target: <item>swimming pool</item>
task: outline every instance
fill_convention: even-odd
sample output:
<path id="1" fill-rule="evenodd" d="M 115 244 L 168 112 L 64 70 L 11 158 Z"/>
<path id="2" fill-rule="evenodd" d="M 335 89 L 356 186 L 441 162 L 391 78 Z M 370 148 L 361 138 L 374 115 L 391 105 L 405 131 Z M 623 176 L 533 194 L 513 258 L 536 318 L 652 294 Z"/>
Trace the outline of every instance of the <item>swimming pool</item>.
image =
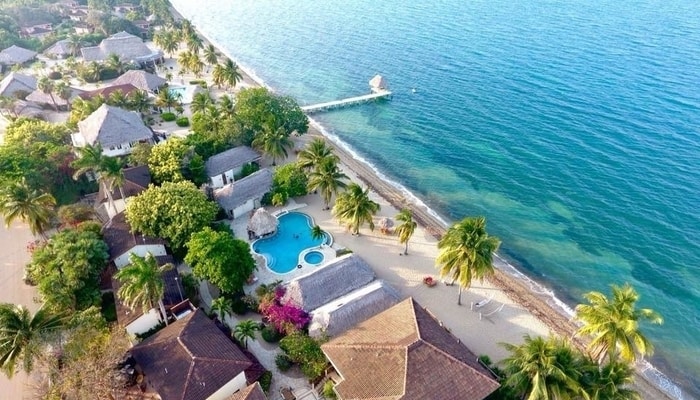
<path id="1" fill-rule="evenodd" d="M 265 257 L 269 269 L 276 273 L 281 274 L 287 273 L 295 269 L 299 263 L 299 257 L 301 253 L 308 249 L 319 246 L 322 244 L 330 244 L 332 239 L 329 234 L 324 232 L 324 238 L 320 239 L 313 239 L 311 236 L 311 229 L 313 225 L 313 221 L 310 216 L 297 212 L 291 212 L 278 216 L 279 225 L 277 233 L 270 237 L 257 240 L 252 245 L 253 250 L 257 253 Z"/>
<path id="2" fill-rule="evenodd" d="M 184 104 L 188 104 L 192 102 L 192 98 L 194 93 L 194 86 L 171 86 L 167 88 L 169 92 L 174 95 Z"/>

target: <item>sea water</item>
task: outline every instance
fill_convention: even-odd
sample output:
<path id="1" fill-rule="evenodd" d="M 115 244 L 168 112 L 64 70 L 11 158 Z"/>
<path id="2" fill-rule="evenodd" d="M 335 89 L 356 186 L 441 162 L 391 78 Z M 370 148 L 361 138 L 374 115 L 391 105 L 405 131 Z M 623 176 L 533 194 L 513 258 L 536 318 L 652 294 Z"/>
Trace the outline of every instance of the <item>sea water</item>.
<path id="1" fill-rule="evenodd" d="M 345 1 L 173 0 L 174 5 L 199 29 L 274 90 L 294 97 L 304 105 L 368 93 L 368 80 L 378 72 L 386 77 L 395 96 L 389 102 L 359 106 L 314 116 L 329 133 L 338 137 L 389 179 L 402 185 L 449 221 L 476 214 L 486 216 L 489 232 L 503 239 L 501 255 L 573 307 L 584 293 L 593 290 L 609 293 L 609 284 L 631 283 L 642 295 L 639 306 L 653 308 L 665 317 L 665 325 L 643 328 L 658 350 L 652 362 L 686 389 L 686 399 L 700 391 L 700 54 L 700 2 L 693 0 L 588 1 L 580 0 L 446 0 L 438 2 L 349 0 Z"/>

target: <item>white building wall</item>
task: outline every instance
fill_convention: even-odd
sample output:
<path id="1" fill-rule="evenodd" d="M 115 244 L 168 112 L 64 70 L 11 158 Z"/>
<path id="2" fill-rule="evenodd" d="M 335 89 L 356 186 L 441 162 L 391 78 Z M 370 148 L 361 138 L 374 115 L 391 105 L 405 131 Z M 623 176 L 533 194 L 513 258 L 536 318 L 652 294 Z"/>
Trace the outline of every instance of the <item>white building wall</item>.
<path id="1" fill-rule="evenodd" d="M 249 212 L 253 210 L 255 208 L 255 204 L 259 202 L 254 199 L 249 199 L 247 202 L 233 210 L 233 218 L 235 219 L 245 215 Z"/>
<path id="2" fill-rule="evenodd" d="M 126 326 L 126 330 L 130 335 L 134 335 L 144 333 L 158 325 L 161 321 L 161 317 L 157 309 L 153 308 Z"/>
<path id="3" fill-rule="evenodd" d="M 247 385 L 244 372 L 242 372 L 207 398 L 207 400 L 224 400 L 230 396 L 237 391 L 244 389 Z"/>
<path id="4" fill-rule="evenodd" d="M 124 143 L 119 146 L 116 146 L 108 148 L 103 148 L 103 154 L 106 156 L 113 157 L 127 155 L 132 152 L 132 146 L 128 143 Z"/>
<path id="5" fill-rule="evenodd" d="M 107 211 L 108 217 L 113 218 L 118 214 L 126 210 L 126 204 L 124 200 L 122 199 L 116 199 L 118 200 L 114 200 L 114 208 L 111 204 L 110 206 L 109 200 L 106 200 L 104 204 Z M 113 211 L 116 207 L 117 212 Z"/>
<path id="6" fill-rule="evenodd" d="M 156 244 L 154 245 L 139 245 L 132 247 L 132 249 L 117 257 L 114 261 L 117 268 L 120 269 L 124 267 L 129 264 L 129 258 L 132 253 L 137 255 L 141 257 L 145 257 L 149 252 L 154 256 L 163 256 L 167 254 L 166 250 L 164 245 Z"/>
<path id="7" fill-rule="evenodd" d="M 211 185 L 213 189 L 217 189 L 222 187 L 229 183 L 233 182 L 235 174 L 240 172 L 241 168 L 234 170 L 230 170 L 216 176 L 210 177 Z M 225 175 L 226 181 L 225 183 L 223 177 Z"/>

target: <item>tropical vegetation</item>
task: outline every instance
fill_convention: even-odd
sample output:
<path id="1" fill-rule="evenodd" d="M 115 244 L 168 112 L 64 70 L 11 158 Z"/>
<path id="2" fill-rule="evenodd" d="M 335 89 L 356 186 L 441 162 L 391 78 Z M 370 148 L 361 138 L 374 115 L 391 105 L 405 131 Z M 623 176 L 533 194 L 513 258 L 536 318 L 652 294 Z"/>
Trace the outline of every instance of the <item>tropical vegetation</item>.
<path id="1" fill-rule="evenodd" d="M 366 223 L 372 231 L 374 228 L 373 216 L 380 211 L 380 205 L 369 198 L 369 188 L 364 189 L 359 185 L 355 183 L 350 183 L 347 187 L 345 192 L 341 193 L 337 198 L 334 206 L 332 210 L 333 215 L 342 223 L 345 223 L 349 230 L 354 234 L 359 234 L 360 227 Z"/>
<path id="2" fill-rule="evenodd" d="M 173 269 L 175 265 L 168 263 L 160 266 L 156 259 L 151 253 L 147 253 L 145 258 L 132 253 L 129 258 L 129 264 L 118 271 L 114 276 L 119 281 L 121 285 L 117 293 L 120 299 L 125 305 L 133 310 L 141 310 L 144 314 L 157 305 L 163 319 L 167 325 L 168 321 L 163 302 L 164 288 L 163 273 L 168 270 Z"/>
<path id="3" fill-rule="evenodd" d="M 28 224 L 31 232 L 34 236 L 38 234 L 45 238 L 45 231 L 50 228 L 56 202 L 54 198 L 51 194 L 38 191 L 30 187 L 24 177 L 20 180 L 0 189 L 0 214 L 2 214 L 6 227 L 9 227 L 15 220 L 19 219 Z"/>
<path id="4" fill-rule="evenodd" d="M 341 190 L 346 188 L 345 180 L 349 180 L 348 176 L 341 171 L 337 164 L 337 159 L 332 155 L 320 159 L 309 174 L 308 191 L 319 191 L 325 205 L 326 210 L 330 208 L 330 203 L 333 195 L 337 195 Z"/>
<path id="5" fill-rule="evenodd" d="M 399 243 L 405 244 L 403 255 L 408 255 L 408 243 L 410 239 L 414 234 L 417 227 L 417 222 L 413 218 L 413 214 L 411 210 L 405 208 L 400 211 L 394 218 L 401 223 L 396 227 L 395 231 L 399 239 Z"/>

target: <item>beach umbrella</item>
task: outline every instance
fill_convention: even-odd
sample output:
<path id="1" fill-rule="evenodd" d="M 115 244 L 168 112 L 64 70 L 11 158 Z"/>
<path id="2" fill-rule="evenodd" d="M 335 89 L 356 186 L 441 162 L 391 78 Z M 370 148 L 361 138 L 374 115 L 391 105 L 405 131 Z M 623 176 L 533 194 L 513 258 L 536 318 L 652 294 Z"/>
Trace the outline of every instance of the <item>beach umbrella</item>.
<path id="1" fill-rule="evenodd" d="M 268 211 L 261 207 L 262 208 L 258 208 L 250 219 L 247 226 L 249 232 L 253 232 L 257 237 L 263 236 L 268 234 L 276 232 L 278 225 L 278 219 L 269 213 Z"/>
<path id="2" fill-rule="evenodd" d="M 381 232 L 386 233 L 394 226 L 394 223 L 392 219 L 385 217 L 381 219 L 380 219 L 377 224 L 381 231 Z"/>

